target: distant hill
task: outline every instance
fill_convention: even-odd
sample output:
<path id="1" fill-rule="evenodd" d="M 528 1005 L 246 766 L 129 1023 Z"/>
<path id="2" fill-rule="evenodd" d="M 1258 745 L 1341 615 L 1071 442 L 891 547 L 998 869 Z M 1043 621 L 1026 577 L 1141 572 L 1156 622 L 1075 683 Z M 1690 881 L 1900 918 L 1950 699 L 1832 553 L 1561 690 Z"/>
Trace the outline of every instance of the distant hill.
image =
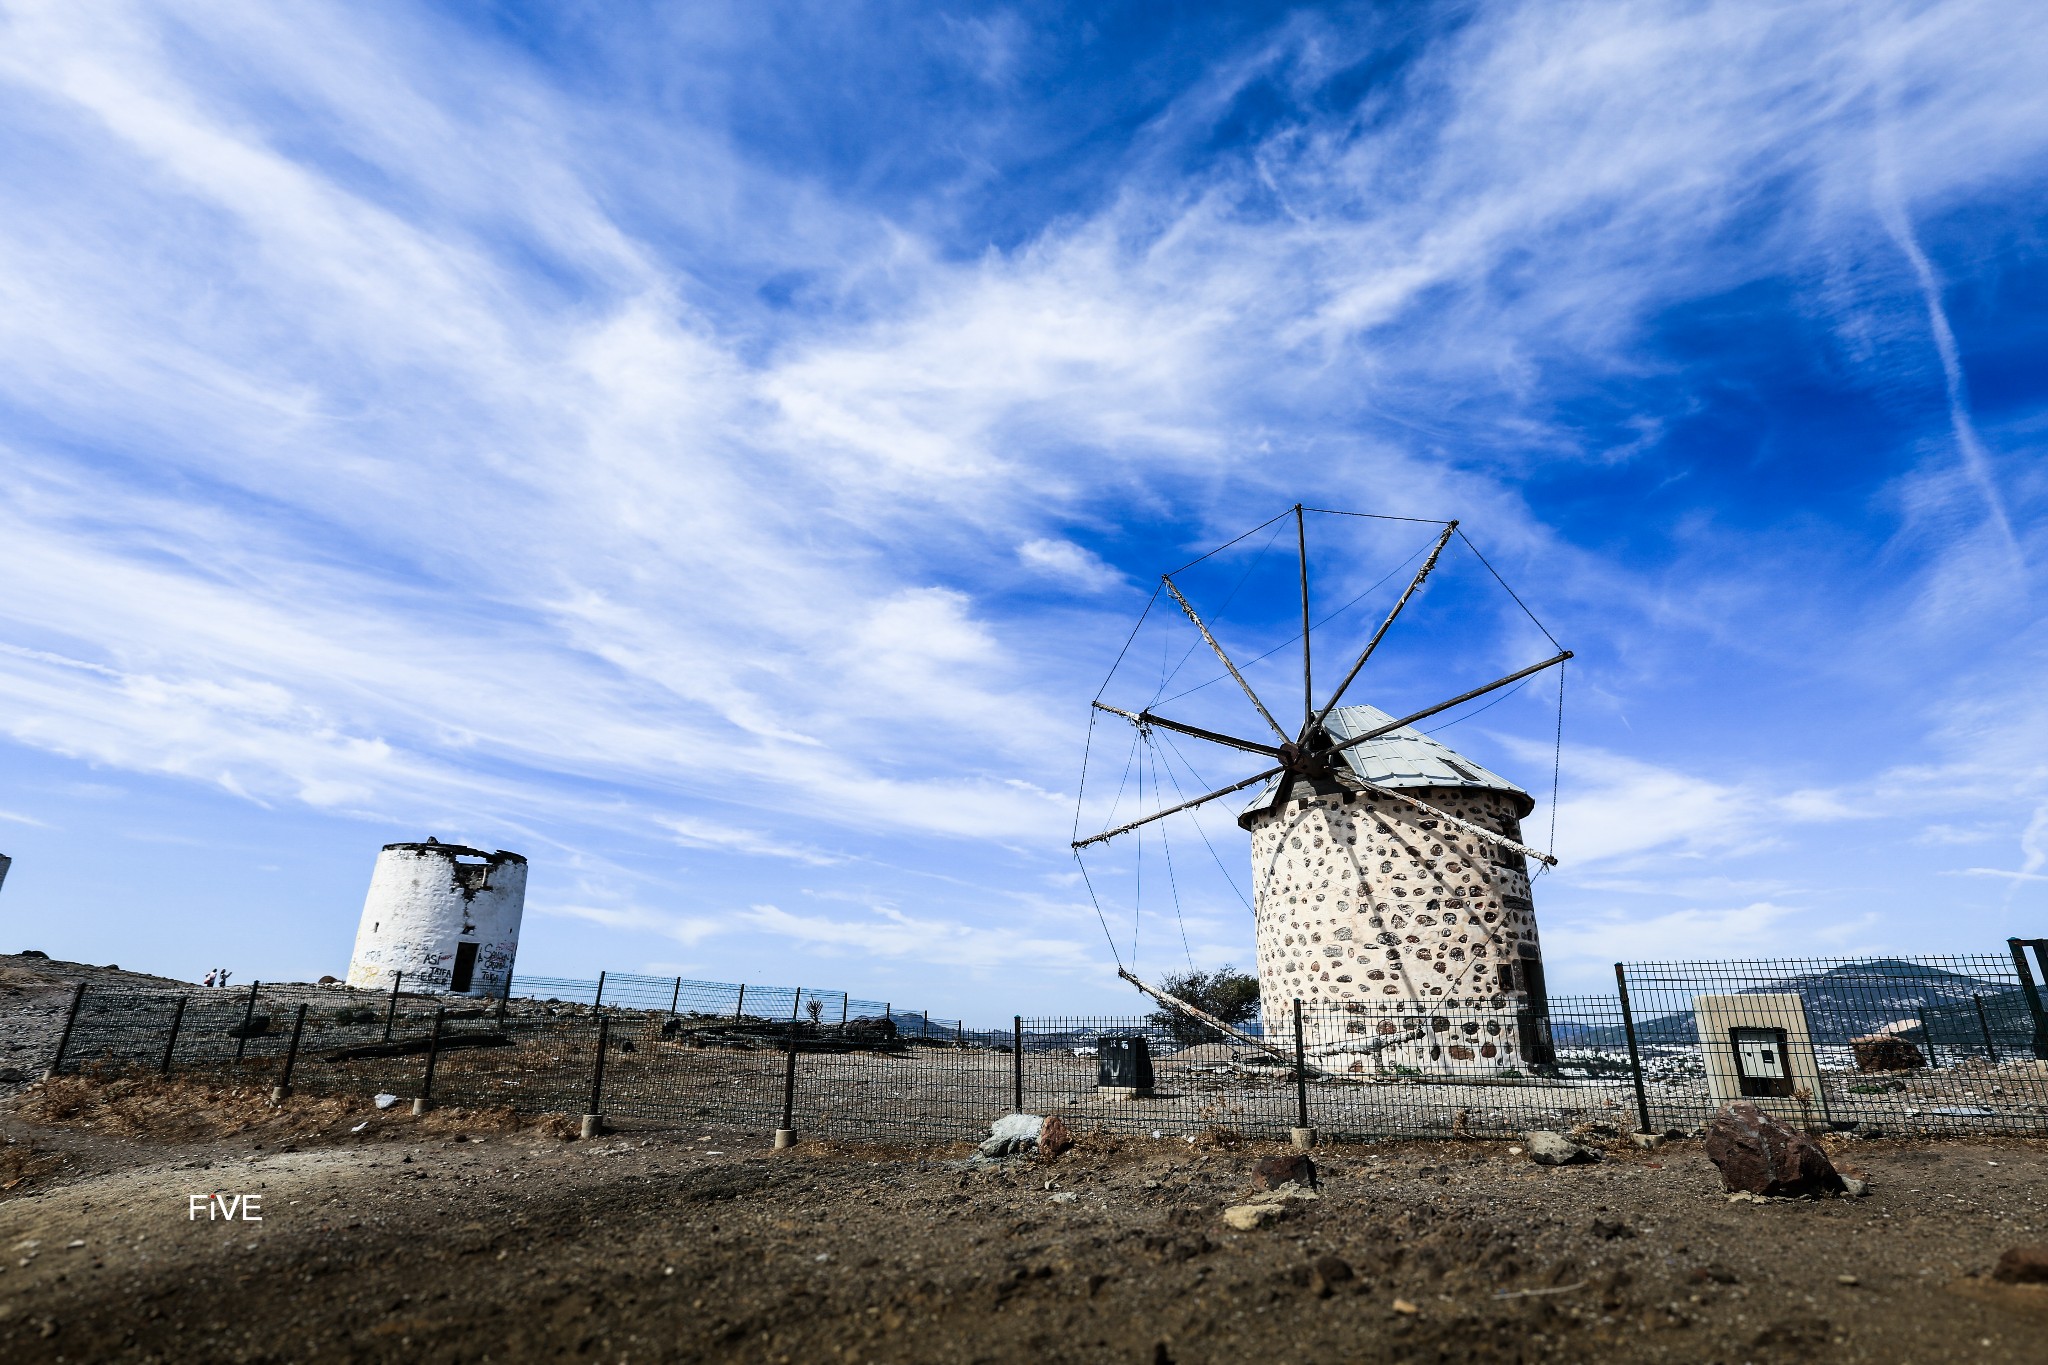
<path id="1" fill-rule="evenodd" d="M 1992 980 L 1898 959 L 1874 959 L 1781 978 L 1732 992 L 1707 980 L 1688 994 L 1797 994 L 1802 1000 L 1816 1044 L 1844 1044 L 1897 1022 L 1925 1019 L 1934 1044 L 1982 1052 L 1983 1033 L 1974 997 L 1981 997 L 1994 1042 L 2002 1054 L 2030 1049 L 2033 1026 L 2022 994 L 2011 981 Z M 1637 1019 L 1639 1043 L 1694 1045 L 1698 1042 L 1694 1013 L 1690 1008 Z M 1620 1026 L 1580 1026 L 1552 1023 L 1559 1045 L 1605 1049 L 1626 1048 L 1626 1034 Z M 1653 999 L 1679 993 L 1667 975 L 1644 994 Z"/>

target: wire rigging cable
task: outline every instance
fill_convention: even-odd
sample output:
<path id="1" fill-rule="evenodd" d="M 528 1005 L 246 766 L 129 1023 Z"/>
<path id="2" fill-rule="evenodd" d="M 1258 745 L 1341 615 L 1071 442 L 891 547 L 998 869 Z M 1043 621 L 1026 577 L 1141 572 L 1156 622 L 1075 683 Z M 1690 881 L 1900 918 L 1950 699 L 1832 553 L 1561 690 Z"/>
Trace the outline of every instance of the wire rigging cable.
<path id="1" fill-rule="evenodd" d="M 1276 525 L 1273 534 L 1254 556 L 1248 564 L 1229 594 L 1224 598 L 1222 603 L 1211 613 L 1213 619 L 1220 623 L 1224 614 L 1258 565 L 1270 550 L 1284 526 Z M 1157 705 L 1165 687 L 1176 677 L 1202 643 L 1199 638 L 1190 643 L 1179 663 L 1175 665 L 1174 669 L 1163 677 L 1151 700 L 1146 706 Z M 1273 521 L 1277 522 L 1281 519 L 1276 517 Z M 1220 680 L 1221 675 L 1212 681 Z"/>
<path id="2" fill-rule="evenodd" d="M 1188 814 L 1198 833 L 1226 881 L 1248 911 L 1256 913 L 1251 901 L 1244 893 L 1214 848 L 1196 811 L 1190 810 Z M 1172 756 L 1178 759 L 1199 786 L 1206 789 L 1208 785 L 1169 736 L 1161 737 Z M 1169 780 L 1175 787 L 1177 797 L 1185 801 L 1186 791 L 1181 788 L 1169 762 L 1166 769 Z"/>
<path id="3" fill-rule="evenodd" d="M 1229 541 L 1182 565 L 1165 575 L 1169 577 L 1183 572 L 1218 554 L 1270 525 L 1292 514 L 1293 509 L 1289 508 L 1265 522 L 1261 523 Z"/>
<path id="4" fill-rule="evenodd" d="M 1160 834 L 1177 925 L 1183 945 L 1184 953 L 1190 973 L 1195 971 L 1186 931 L 1181 901 L 1178 891 L 1166 822 L 1160 822 Z M 1153 760 L 1153 782 L 1155 794 L 1159 789 L 1157 748 L 1148 732 L 1147 737 L 1147 748 Z"/>
<path id="5" fill-rule="evenodd" d="M 1139 964 L 1139 924 L 1142 912 L 1143 870 L 1143 857 L 1144 841 L 1142 837 L 1134 842 L 1133 938 L 1132 942 L 1131 961 L 1134 968 Z M 1138 766 L 1138 800 L 1140 808 L 1144 809 L 1144 771 L 1142 761 Z M 1142 730 L 1136 738 L 1142 740 Z"/>
<path id="6" fill-rule="evenodd" d="M 1523 611 L 1555 648 L 1562 650 L 1562 646 L 1504 579 L 1460 528 L 1457 533 L 1458 537 Z"/>
<path id="7" fill-rule="evenodd" d="M 1427 735 L 1432 735 L 1468 720 L 1481 714 L 1511 697 L 1528 685 L 1530 679 L 1524 679 L 1485 705 L 1422 732 Z"/>
<path id="8" fill-rule="evenodd" d="M 1079 871 L 1089 895 L 1108 944 L 1111 948 L 1113 957 L 1120 969 L 1124 966 L 1114 936 L 1107 923 L 1105 914 L 1080 851 L 1077 849 L 1072 851 Z"/>
<path id="9" fill-rule="evenodd" d="M 1094 700 L 1100 700 L 1138 633 L 1142 627 L 1164 586 L 1163 579 L 1161 584 L 1156 587 L 1121 648 L 1096 695 Z"/>
<path id="10" fill-rule="evenodd" d="M 1450 524 L 1447 519 L 1435 519 L 1401 516 L 1389 514 L 1378 514 L 1309 507 L 1303 507 L 1303 511 L 1329 515 L 1378 520 L 1406 522 L 1442 526 Z"/>
<path id="11" fill-rule="evenodd" d="M 1553 769 L 1552 799 L 1550 804 L 1549 839 L 1546 852 L 1554 857 L 1556 841 L 1557 816 L 1561 768 L 1562 731 L 1564 722 L 1565 680 L 1565 666 L 1561 663 L 1558 668 L 1558 691 Z M 1547 863 L 1539 868 L 1539 872 L 1550 870 Z"/>
<path id="12" fill-rule="evenodd" d="M 1426 553 L 1428 546 L 1423 545 L 1379 580 L 1348 601 L 1312 623 L 1315 628 L 1328 625 L 1377 590 Z M 1301 632 L 1296 632 L 1265 652 L 1247 659 L 1241 667 L 1247 669 L 1296 644 L 1301 638 Z M 1162 700 L 1156 696 L 1148 706 L 1164 704 L 1185 697 L 1225 679 L 1228 674 L 1219 674 L 1202 683 Z M 1190 646 L 1189 655 L 1195 653 L 1194 646 Z"/>

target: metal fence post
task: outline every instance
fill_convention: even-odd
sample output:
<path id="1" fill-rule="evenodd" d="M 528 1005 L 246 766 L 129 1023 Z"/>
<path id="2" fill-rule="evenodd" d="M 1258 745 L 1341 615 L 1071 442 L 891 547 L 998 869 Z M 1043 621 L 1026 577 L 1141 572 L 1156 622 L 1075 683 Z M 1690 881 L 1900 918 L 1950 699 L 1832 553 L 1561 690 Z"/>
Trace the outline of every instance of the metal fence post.
<path id="1" fill-rule="evenodd" d="M 243 1060 L 260 988 L 260 982 L 252 982 L 243 1022 L 237 1039 L 236 1062 L 238 1066 Z"/>
<path id="2" fill-rule="evenodd" d="M 778 1150 L 789 1148 L 795 1144 L 795 1132 L 793 1126 L 793 1113 L 797 1058 L 797 1023 L 794 1013 L 789 1026 L 786 1051 L 781 1122 L 773 1136 L 773 1147 Z"/>
<path id="3" fill-rule="evenodd" d="M 683 978 L 679 976 L 675 981 L 669 1013 L 669 1018 L 673 1019 L 676 1017 Z"/>
<path id="4" fill-rule="evenodd" d="M 593 1003 L 593 1010 L 601 1009 L 603 993 L 608 973 L 602 969 L 596 984 L 596 991 Z"/>
<path id="5" fill-rule="evenodd" d="M 387 1012 L 383 1032 L 383 1041 L 388 1043 L 391 1039 L 391 1033 L 403 977 L 403 970 L 394 971 L 392 990 L 387 1006 Z"/>
<path id="6" fill-rule="evenodd" d="M 595 1059 L 589 1105 L 581 1120 L 581 1135 L 585 1138 L 595 1138 L 603 1133 L 602 1092 L 609 1031 L 609 1015 L 599 1014 Z"/>
<path id="7" fill-rule="evenodd" d="M 2026 948 L 2032 943 L 2039 954 L 2041 941 L 2010 938 L 2008 944 L 2033 1026 L 2032 1050 L 2036 1059 L 2048 1059 L 2048 1010 L 2044 1010 L 2042 998 L 2025 955 Z"/>
<path id="8" fill-rule="evenodd" d="M 846 993 L 842 992 L 842 1003 L 841 1026 L 842 1030 L 846 1027 L 848 1017 L 850 998 Z"/>
<path id="9" fill-rule="evenodd" d="M 1297 1123 L 1291 1135 L 1295 1147 L 1305 1149 L 1314 1145 L 1314 1130 L 1310 1122 L 1306 1076 L 1305 1038 L 1302 1000 L 1298 997 L 1293 1000 L 1293 1023 L 1297 1101 Z"/>
<path id="10" fill-rule="evenodd" d="M 64 1055 L 72 1035 L 87 983 L 81 980 L 74 988 L 52 1061 L 45 1075 L 45 1079 L 57 1075 L 60 1071 Z"/>
<path id="11" fill-rule="evenodd" d="M 1922 1032 L 1927 1051 L 1927 1063 L 1930 1069 L 1938 1068 L 1938 1060 L 1931 1028 L 1925 1008 L 1921 1007 L 1915 1010 Z"/>
<path id="12" fill-rule="evenodd" d="M 183 1016 L 189 997 L 179 996 L 175 1006 L 159 1068 L 159 1076 L 169 1076 L 173 1053 L 180 1030 Z"/>
<path id="13" fill-rule="evenodd" d="M 292 1035 L 278 1084 L 272 1089 L 272 1103 L 279 1103 L 290 1095 L 291 1081 L 299 1049 L 308 1006 L 302 1001 L 297 1007 Z"/>
<path id="14" fill-rule="evenodd" d="M 1646 1134 L 1652 1132 L 1639 1048 L 1625 975 L 1624 964 L 1617 962 L 1614 969 L 1628 1050 L 1639 1121 L 1639 1132 Z M 1702 1048 L 1707 1045 L 1702 1038 Z"/>
<path id="15" fill-rule="evenodd" d="M 1024 1082 L 1021 1016 L 1013 1016 L 1013 1112 L 1022 1113 L 1024 1109 Z"/>
<path id="16" fill-rule="evenodd" d="M 439 1047 L 446 1007 L 437 1007 L 433 1020 L 421 1093 L 413 1102 L 412 1112 L 416 1115 L 425 1113 L 431 1105 L 432 1089 L 437 1064 Z"/>
<path id="17" fill-rule="evenodd" d="M 513 973 L 508 968 L 504 989 L 500 995 L 496 1012 L 496 1020 L 502 1024 L 506 1017 L 513 986 Z"/>
<path id="18" fill-rule="evenodd" d="M 746 987 L 745 983 L 740 983 L 737 992 L 735 1008 L 733 1016 L 733 1022 L 737 1023 L 742 1019 Z"/>
<path id="19" fill-rule="evenodd" d="M 1973 1000 L 1989 1061 L 1994 1066 L 1998 1065 L 1998 1055 L 1981 994 L 1973 994 Z"/>

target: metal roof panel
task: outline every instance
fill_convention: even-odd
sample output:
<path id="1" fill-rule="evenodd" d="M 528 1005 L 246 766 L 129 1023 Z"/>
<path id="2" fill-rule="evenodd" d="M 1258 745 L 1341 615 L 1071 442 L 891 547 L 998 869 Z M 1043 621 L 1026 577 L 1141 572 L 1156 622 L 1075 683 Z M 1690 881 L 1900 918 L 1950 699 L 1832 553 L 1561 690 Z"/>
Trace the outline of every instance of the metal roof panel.
<path id="1" fill-rule="evenodd" d="M 1515 798 L 1524 817 L 1534 808 L 1534 800 L 1526 791 L 1412 726 L 1405 726 L 1345 751 L 1339 756 L 1360 779 L 1389 788 L 1472 788 L 1497 791 Z M 1389 724 L 1396 718 L 1370 704 L 1335 708 L 1325 720 L 1329 734 L 1340 742 Z M 1274 779 L 1241 814 L 1246 816 L 1266 807 L 1280 787 L 1281 779 Z"/>

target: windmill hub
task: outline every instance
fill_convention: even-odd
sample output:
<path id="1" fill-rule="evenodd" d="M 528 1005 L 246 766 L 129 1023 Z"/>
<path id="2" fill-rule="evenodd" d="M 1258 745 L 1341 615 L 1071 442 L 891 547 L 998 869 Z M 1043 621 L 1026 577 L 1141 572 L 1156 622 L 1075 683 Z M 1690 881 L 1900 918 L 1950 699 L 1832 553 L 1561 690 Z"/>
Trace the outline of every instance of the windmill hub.
<path id="1" fill-rule="evenodd" d="M 1318 732 L 1308 745 L 1302 746 L 1290 741 L 1279 746 L 1279 762 L 1289 773 L 1312 779 L 1329 777 L 1331 770 L 1325 756 L 1332 744 L 1326 733 Z"/>

